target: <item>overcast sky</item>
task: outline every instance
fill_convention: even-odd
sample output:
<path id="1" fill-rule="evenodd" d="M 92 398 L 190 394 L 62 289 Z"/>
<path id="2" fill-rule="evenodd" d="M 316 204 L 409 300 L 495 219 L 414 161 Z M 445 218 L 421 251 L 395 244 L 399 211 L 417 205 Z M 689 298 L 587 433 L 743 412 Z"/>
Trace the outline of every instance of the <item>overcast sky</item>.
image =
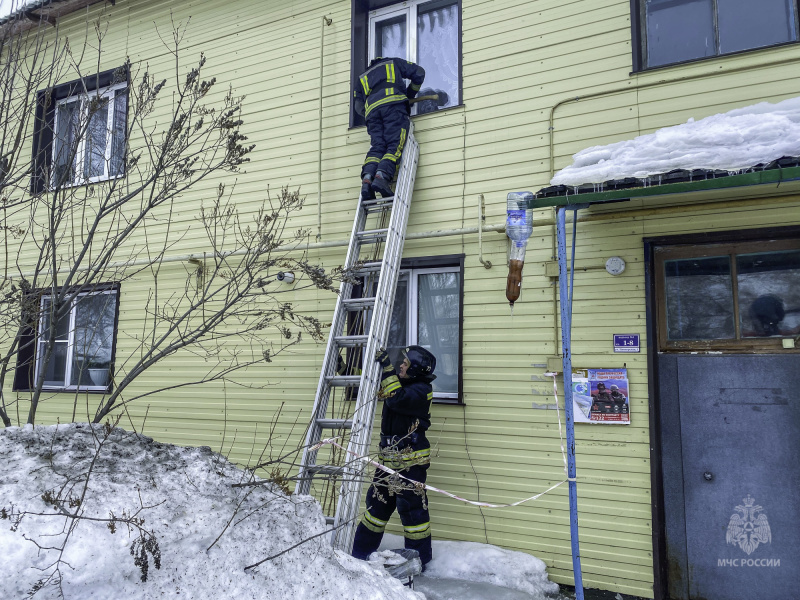
<path id="1" fill-rule="evenodd" d="M 22 4 L 24 4 L 24 0 L 0 0 L 0 18 L 7 16 L 11 12 L 13 8 L 17 8 Z"/>

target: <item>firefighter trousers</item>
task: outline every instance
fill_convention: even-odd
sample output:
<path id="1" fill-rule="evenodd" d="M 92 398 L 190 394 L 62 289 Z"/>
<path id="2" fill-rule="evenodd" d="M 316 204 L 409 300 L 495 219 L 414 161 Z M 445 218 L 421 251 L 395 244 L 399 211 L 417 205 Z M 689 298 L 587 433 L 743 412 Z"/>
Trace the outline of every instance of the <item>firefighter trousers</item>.
<path id="1" fill-rule="evenodd" d="M 392 490 L 391 494 L 386 484 L 390 476 L 385 472 L 378 470 L 368 491 L 366 501 L 367 508 L 356 531 L 352 553 L 354 557 L 364 560 L 380 546 L 386 525 L 396 508 L 404 528 L 405 548 L 417 550 L 423 565 L 432 559 L 430 520 L 425 491 L 408 489 L 408 482 L 402 483 L 403 490 Z M 399 472 L 404 476 L 414 481 L 425 483 L 427 474 L 428 464 L 414 466 Z"/>
<path id="2" fill-rule="evenodd" d="M 408 106 L 406 102 L 397 102 L 378 107 L 371 111 L 366 120 L 367 130 L 370 137 L 371 146 L 366 156 L 361 175 L 362 180 L 366 174 L 374 178 L 378 170 L 383 171 L 391 182 L 401 157 L 408 133 L 409 125 Z"/>

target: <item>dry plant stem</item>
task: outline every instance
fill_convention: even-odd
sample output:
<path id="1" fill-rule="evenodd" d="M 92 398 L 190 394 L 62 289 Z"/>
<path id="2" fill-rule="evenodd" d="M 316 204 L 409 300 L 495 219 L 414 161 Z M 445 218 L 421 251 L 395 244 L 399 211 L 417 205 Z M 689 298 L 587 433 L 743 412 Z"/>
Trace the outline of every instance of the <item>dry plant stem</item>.
<path id="1" fill-rule="evenodd" d="M 7 427 L 13 423 L 8 408 L 27 402 L 27 423 L 35 423 L 40 402 L 56 393 L 74 393 L 73 420 L 80 417 L 79 406 L 85 405 L 86 419 L 98 424 L 112 413 L 151 395 L 211 382 L 238 386 L 237 371 L 267 363 L 308 336 L 319 341 L 323 326 L 316 318 L 297 312 L 273 279 L 277 272 L 290 269 L 298 275 L 293 291 L 309 287 L 335 292 L 334 276 L 308 260 L 302 249 L 309 232 L 287 228 L 290 219 L 304 206 L 299 190 L 267 194 L 260 207 L 240 215 L 233 199 L 234 186 L 219 185 L 188 228 L 173 227 L 182 194 L 211 178 L 240 171 L 253 149 L 241 131 L 243 98 L 219 89 L 215 79 L 202 79 L 207 58 L 201 54 L 195 67 L 185 72 L 180 68 L 185 24 L 175 24 L 170 36 L 162 36 L 175 58 L 174 78 L 157 79 L 145 65 L 128 62 L 113 73 L 112 82 L 127 82 L 127 119 L 124 154 L 124 176 L 80 186 L 53 171 L 41 174 L 46 184 L 40 192 L 29 194 L 31 171 L 29 158 L 20 155 L 33 136 L 36 109 L 52 105 L 49 93 L 34 94 L 63 82 L 66 72 L 84 74 L 97 71 L 107 26 L 101 20 L 89 25 L 82 45 L 76 37 L 68 43 L 38 31 L 16 53 L 0 54 L 0 94 L 19 88 L 17 103 L 5 101 L 0 110 L 0 151 L 0 199 L 6 237 L 13 231 L 18 249 L 6 254 L 5 272 L 9 274 L 0 281 L 0 391 L 0 418 Z M 146 276 L 153 279 L 140 332 L 120 328 L 117 355 L 109 369 L 112 384 L 104 394 L 90 396 L 75 385 L 71 391 L 51 389 L 44 378 L 56 358 L 57 327 L 40 325 L 68 319 L 78 299 L 113 282 L 120 286 Z M 188 275 L 182 290 L 175 290 L 174 279 L 161 275 L 162 261 L 192 228 L 203 233 L 206 259 Z M 152 366 L 179 353 L 201 359 L 205 369 L 189 380 L 174 381 L 158 387 L 132 387 Z M 80 95 L 90 115 L 79 123 L 65 164 L 72 165 L 95 111 L 104 108 L 88 84 L 85 77 Z M 3 392 L 9 373 L 29 371 L 28 389 L 9 402 Z M 42 66 L 24 85 L 19 84 L 23 49 L 24 59 Z M 15 230 L 7 219 L 18 218 L 26 227 Z"/>

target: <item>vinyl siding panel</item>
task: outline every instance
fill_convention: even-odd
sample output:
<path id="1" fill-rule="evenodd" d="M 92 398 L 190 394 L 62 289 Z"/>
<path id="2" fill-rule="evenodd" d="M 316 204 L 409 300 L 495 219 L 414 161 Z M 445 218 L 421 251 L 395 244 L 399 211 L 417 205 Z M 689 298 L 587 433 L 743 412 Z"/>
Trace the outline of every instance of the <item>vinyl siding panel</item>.
<path id="1" fill-rule="evenodd" d="M 797 96 L 800 86 L 795 75 L 798 46 L 769 49 L 632 75 L 629 2 L 622 0 L 520 2 L 463 0 L 463 106 L 414 119 L 421 154 L 408 233 L 478 226 L 479 195 L 485 195 L 487 225 L 504 221 L 506 192 L 521 189 L 536 190 L 550 182 L 550 115 L 552 110 L 555 169 L 569 165 L 572 154 L 588 146 L 618 141 L 739 106 Z M 206 53 L 205 78 L 218 77 L 218 95 L 232 83 L 236 94 L 245 95 L 244 130 L 256 148 L 242 173 L 211 178 L 181 196 L 174 204 L 171 228 L 186 232 L 171 254 L 201 253 L 209 248 L 195 216 L 221 180 L 232 187 L 238 209 L 253 212 L 272 190 L 288 185 L 306 194 L 306 206 L 292 221 L 292 228 L 309 228 L 311 242 L 317 234 L 317 193 L 321 186 L 322 241 L 346 240 L 351 228 L 361 162 L 369 142 L 364 129 L 348 129 L 350 58 L 350 2 L 239 0 L 170 3 L 159 0 L 118 0 L 115 7 L 96 7 L 65 17 L 60 24 L 74 45 L 84 36 L 86 17 L 107 23 L 99 69 L 114 68 L 130 55 L 136 72 L 173 79 L 174 59 L 160 40 L 169 38 L 170 20 L 188 24 L 182 44 L 182 69 Z M 631 384 L 631 426 L 576 426 L 580 536 L 585 586 L 653 598 L 652 532 L 643 237 L 800 223 L 800 198 L 679 205 L 647 200 L 582 211 L 578 222 L 573 327 L 573 363 L 579 367 L 627 367 Z M 552 212 L 538 210 L 527 252 L 522 295 L 511 313 L 504 295 L 508 238 L 495 232 L 483 234 L 483 257 L 495 266 L 487 270 L 478 262 L 477 235 L 407 240 L 404 257 L 464 254 L 463 406 L 434 405 L 430 434 L 435 450 L 428 481 L 459 495 L 495 503 L 512 502 L 545 490 L 564 478 L 557 413 L 552 408 L 552 379 L 544 376 L 546 359 L 560 350 L 552 280 L 544 275 L 545 263 L 552 260 Z M 236 378 L 242 385 L 215 383 L 167 391 L 132 401 L 119 423 L 172 443 L 209 446 L 241 462 L 278 455 L 301 444 L 310 413 L 325 345 L 307 341 Z M 534 554 L 546 562 L 552 580 L 572 583 L 567 489 L 565 485 L 519 508 L 482 510 L 436 495 L 429 496 L 435 538 L 489 542 Z M 152 279 L 144 274 L 122 284 L 116 376 L 135 356 Z M 131 398 L 205 368 L 203 358 L 183 354 L 157 364 L 131 388 Z M 53 394 L 41 405 L 39 423 L 93 415 L 97 396 Z M 328 322 L 335 303 L 334 294 L 285 288 L 287 300 Z M 158 279 L 164 290 L 179 289 L 191 272 L 188 263 L 163 264 Z M 642 334 L 642 354 L 613 355 L 610 340 L 619 331 Z M 346 247 L 309 250 L 308 257 L 330 270 L 344 262 Z M 612 278 L 601 266 L 613 254 L 627 262 L 624 274 Z M 322 99 L 322 179 L 317 180 L 320 95 Z M 321 88 L 319 66 L 323 14 L 334 20 L 325 30 Z M 150 117 L 161 124 L 170 117 L 166 103 Z M 29 265 L 35 255 L 26 246 L 21 260 Z M 17 407 L 23 420 L 28 408 L 22 397 Z M 162 224 L 150 230 L 154 237 L 166 229 Z M 142 236 L 130 244 L 148 244 Z"/>

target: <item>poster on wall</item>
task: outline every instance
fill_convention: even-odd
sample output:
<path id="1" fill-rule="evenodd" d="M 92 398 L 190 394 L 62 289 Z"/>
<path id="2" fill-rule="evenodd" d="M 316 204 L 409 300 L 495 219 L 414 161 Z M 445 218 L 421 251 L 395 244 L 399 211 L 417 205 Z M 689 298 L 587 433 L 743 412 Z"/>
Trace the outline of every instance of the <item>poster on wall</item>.
<path id="1" fill-rule="evenodd" d="M 627 369 L 623 368 L 615 369 L 573 369 L 572 382 L 574 421 L 578 423 L 613 424 L 630 424 L 629 384 L 627 376 Z"/>

